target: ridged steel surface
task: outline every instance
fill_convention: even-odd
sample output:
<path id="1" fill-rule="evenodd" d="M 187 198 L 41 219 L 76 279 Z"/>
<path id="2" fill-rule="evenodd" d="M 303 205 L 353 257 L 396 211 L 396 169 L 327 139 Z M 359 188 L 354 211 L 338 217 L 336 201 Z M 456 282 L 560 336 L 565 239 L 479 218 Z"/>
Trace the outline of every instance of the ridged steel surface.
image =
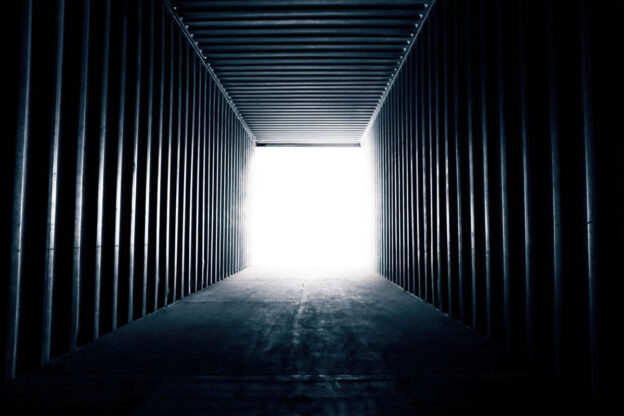
<path id="1" fill-rule="evenodd" d="M 199 47 L 254 134 L 258 143 L 316 143 L 358 143 L 377 108 L 426 16 L 430 2 L 409 0 L 311 0 L 193 1 L 172 1 Z"/>
<path id="2" fill-rule="evenodd" d="M 16 111 L 13 153 L 13 200 L 11 216 L 10 250 L 4 250 L 8 294 L 1 293 L 7 306 L 2 322 L 3 373 L 6 381 L 39 363 L 44 364 L 95 339 L 239 271 L 249 263 L 246 203 L 249 191 L 254 144 L 249 133 L 169 4 L 160 0 L 123 1 L 119 0 L 67 2 L 59 0 L 45 3 L 26 1 L 15 10 L 20 19 L 13 22 L 20 30 L 18 91 L 12 93 Z"/>

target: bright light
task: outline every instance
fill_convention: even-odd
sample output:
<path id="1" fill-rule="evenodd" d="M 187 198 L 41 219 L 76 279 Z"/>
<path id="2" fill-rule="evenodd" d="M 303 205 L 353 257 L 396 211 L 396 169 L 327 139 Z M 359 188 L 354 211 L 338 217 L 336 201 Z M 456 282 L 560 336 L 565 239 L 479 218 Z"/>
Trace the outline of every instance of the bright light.
<path id="1" fill-rule="evenodd" d="M 302 265 L 365 266 L 370 264 L 369 247 L 369 202 L 367 198 L 367 175 L 365 169 L 365 159 L 362 149 L 353 147 L 345 148 L 317 147 L 257 147 L 255 154 L 255 187 L 252 206 L 252 251 L 254 264 Z"/>

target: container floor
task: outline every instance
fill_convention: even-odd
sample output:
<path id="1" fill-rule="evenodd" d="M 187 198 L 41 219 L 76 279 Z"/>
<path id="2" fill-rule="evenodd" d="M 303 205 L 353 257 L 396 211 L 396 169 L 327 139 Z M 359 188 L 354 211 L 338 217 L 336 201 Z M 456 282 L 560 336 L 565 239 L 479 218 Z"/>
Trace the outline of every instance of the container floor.
<path id="1" fill-rule="evenodd" d="M 491 341 L 377 275 L 365 270 L 341 269 L 299 269 L 251 267 L 144 318 L 134 322 L 42 367 L 21 376 L 2 391 L 3 401 L 14 409 L 69 413 L 202 414 L 358 414 L 455 414 L 475 411 L 481 414 L 523 414 L 534 410 L 560 412 L 567 409 L 579 410 L 587 405 L 554 387 L 554 381 L 531 375 Z"/>

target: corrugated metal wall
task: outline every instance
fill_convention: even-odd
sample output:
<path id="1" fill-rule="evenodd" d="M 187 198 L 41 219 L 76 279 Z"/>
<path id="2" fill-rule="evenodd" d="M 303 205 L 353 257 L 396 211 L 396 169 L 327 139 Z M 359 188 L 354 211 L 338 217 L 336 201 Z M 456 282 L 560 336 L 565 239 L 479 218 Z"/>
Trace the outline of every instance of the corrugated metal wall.
<path id="1" fill-rule="evenodd" d="M 5 379 L 60 355 L 242 269 L 248 264 L 247 220 L 244 208 L 249 184 L 250 161 L 254 146 L 253 139 L 177 16 L 161 0 L 44 2 L 22 1 L 8 2 L 6 31 L 21 34 L 5 52 L 16 59 L 3 99 L 13 109 L 3 123 L 2 166 L 4 203 L 2 209 L 2 304 L 2 326 Z"/>
<path id="2" fill-rule="evenodd" d="M 619 260 L 624 246 L 624 228 L 622 218 L 624 191 L 621 170 L 624 163 L 624 144 L 618 123 L 618 101 L 622 93 L 622 64 L 614 61 L 615 50 L 607 45 L 622 36 L 616 33 L 613 18 L 623 12 L 622 2 L 524 2 L 520 1 L 472 2 L 437 0 L 362 143 L 368 150 L 373 168 L 375 202 L 375 261 L 378 272 L 448 314 L 479 330 L 517 355 L 576 386 L 602 394 L 615 393 L 608 381 L 621 371 L 621 308 L 618 304 L 624 268 Z"/>

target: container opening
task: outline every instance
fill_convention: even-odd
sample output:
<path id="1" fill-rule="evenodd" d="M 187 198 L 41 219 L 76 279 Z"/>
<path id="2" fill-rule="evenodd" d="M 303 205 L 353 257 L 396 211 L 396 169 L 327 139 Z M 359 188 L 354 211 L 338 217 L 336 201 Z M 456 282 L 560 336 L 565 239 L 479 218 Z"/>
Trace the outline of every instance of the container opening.
<path id="1" fill-rule="evenodd" d="M 252 218 L 251 223 L 252 253 L 253 263 L 262 265 L 367 266 L 370 262 L 370 241 L 367 174 L 364 152 L 358 147 L 257 147 L 255 154 L 255 181 L 251 207 Z"/>

